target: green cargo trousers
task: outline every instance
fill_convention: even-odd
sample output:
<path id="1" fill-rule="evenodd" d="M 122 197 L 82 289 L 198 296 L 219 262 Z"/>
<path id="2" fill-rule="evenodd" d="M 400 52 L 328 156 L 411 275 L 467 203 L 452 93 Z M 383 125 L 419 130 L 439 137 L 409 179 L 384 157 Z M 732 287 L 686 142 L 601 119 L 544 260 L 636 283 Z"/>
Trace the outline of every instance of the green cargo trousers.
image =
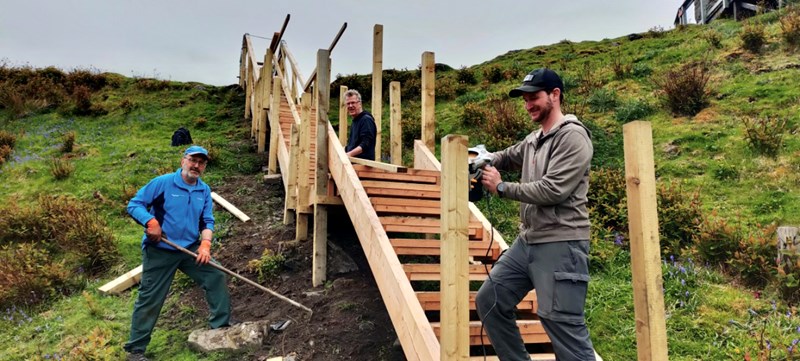
<path id="1" fill-rule="evenodd" d="M 209 325 L 212 329 L 221 327 L 228 326 L 231 312 L 230 298 L 226 283 L 226 274 L 208 265 L 198 265 L 193 257 L 180 252 L 166 250 L 153 246 L 147 246 L 142 250 L 143 270 L 138 297 L 135 303 L 131 323 L 130 338 L 123 348 L 129 352 L 144 352 L 151 339 L 151 335 L 169 290 L 175 274 L 178 269 L 195 281 L 204 290 L 210 313 L 209 320 Z M 187 248 L 195 253 L 200 244 L 195 244 Z"/>

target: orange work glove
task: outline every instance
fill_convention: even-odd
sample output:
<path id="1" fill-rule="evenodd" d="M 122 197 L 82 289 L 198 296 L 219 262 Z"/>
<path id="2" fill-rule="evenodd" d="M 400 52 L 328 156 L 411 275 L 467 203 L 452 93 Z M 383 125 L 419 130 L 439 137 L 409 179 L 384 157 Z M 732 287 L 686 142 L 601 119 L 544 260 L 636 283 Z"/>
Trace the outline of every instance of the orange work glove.
<path id="1" fill-rule="evenodd" d="M 206 264 L 210 261 L 211 257 L 210 256 L 211 240 L 207 239 L 203 239 L 200 246 L 198 247 L 197 254 L 196 262 L 199 264 Z"/>
<path id="2" fill-rule="evenodd" d="M 153 242 L 159 242 L 162 236 L 162 230 L 158 221 L 154 217 L 146 223 L 146 228 L 145 233 L 148 239 Z"/>

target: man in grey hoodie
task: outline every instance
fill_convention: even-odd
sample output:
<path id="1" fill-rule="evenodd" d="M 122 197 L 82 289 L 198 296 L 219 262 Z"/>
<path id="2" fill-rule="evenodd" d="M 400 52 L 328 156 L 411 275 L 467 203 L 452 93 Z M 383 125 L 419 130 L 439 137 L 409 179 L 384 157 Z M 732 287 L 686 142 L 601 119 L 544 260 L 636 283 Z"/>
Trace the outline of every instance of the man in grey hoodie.
<path id="1" fill-rule="evenodd" d="M 589 130 L 573 115 L 564 115 L 561 109 L 564 89 L 562 80 L 554 71 L 544 68 L 534 70 L 525 77 L 522 85 L 510 91 L 510 97 L 522 97 L 527 111 L 533 121 L 541 126 L 520 142 L 504 150 L 493 153 L 491 164 L 483 171 L 482 182 L 487 190 L 501 197 L 519 201 L 521 220 L 520 232 L 513 244 L 494 265 L 487 279 L 479 290 L 476 303 L 479 315 L 500 360 L 530 360 L 516 323 L 515 307 L 530 290 L 535 288 L 538 302 L 537 313 L 552 343 L 558 361 L 596 360 L 584 315 L 584 308 L 589 278 L 588 263 L 590 224 L 586 206 L 590 164 L 593 152 Z M 498 169 L 521 169 L 521 179 L 519 183 L 503 181 Z"/>

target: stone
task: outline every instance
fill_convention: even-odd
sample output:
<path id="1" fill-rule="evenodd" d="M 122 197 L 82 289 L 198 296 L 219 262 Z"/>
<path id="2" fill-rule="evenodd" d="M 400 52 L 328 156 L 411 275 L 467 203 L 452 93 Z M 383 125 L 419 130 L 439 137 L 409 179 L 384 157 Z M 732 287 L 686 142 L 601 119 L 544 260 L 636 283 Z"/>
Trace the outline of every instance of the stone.
<path id="1" fill-rule="evenodd" d="M 261 347 L 265 338 L 268 333 L 269 321 L 255 321 L 253 322 L 245 322 L 224 328 L 195 330 L 190 334 L 188 339 L 189 347 L 196 351 L 207 353 L 217 351 L 224 351 L 231 352 L 244 351 Z"/>
<path id="2" fill-rule="evenodd" d="M 358 266 L 354 260 L 339 246 L 329 241 L 328 244 L 328 255 L 327 253 L 328 261 L 328 275 L 335 275 L 354 272 L 359 270 Z"/>

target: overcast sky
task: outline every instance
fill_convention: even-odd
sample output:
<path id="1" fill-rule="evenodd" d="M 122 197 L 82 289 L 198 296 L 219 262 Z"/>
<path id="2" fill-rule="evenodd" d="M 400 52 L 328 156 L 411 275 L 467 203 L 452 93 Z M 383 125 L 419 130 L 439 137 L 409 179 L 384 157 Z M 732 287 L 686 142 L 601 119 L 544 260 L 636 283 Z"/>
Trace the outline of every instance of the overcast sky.
<path id="1" fill-rule="evenodd" d="M 313 70 L 317 49 L 328 47 L 343 23 L 347 22 L 347 29 L 332 54 L 332 74 L 370 74 L 372 65 L 372 34 L 375 23 L 384 25 L 384 68 L 413 69 L 420 65 L 422 51 L 434 51 L 436 61 L 455 67 L 476 65 L 512 50 L 556 43 L 564 39 L 575 41 L 613 38 L 636 32 L 644 32 L 656 26 L 671 29 L 676 10 L 683 0 L 565 0 L 557 1 L 471 0 L 449 1 L 399 0 L 281 0 L 192 0 L 0 0 L 0 58 L 13 65 L 56 66 L 63 69 L 90 68 L 132 76 L 223 85 L 237 83 L 239 55 L 243 33 L 267 37 L 280 30 L 287 13 L 292 16 L 283 37 L 300 65 L 302 75 L 307 76 Z M 253 38 L 261 60 L 269 41 Z"/>

